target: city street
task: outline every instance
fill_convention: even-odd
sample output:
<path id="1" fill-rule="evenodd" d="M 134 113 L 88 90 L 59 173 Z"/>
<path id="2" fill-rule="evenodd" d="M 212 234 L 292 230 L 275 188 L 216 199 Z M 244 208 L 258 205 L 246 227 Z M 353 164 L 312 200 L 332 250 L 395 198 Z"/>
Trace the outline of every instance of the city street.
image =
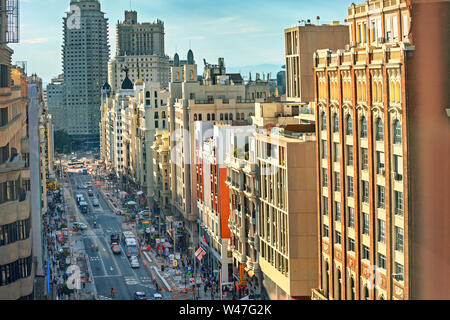
<path id="1" fill-rule="evenodd" d="M 72 173 L 70 179 L 70 183 L 72 194 L 72 199 L 67 199 L 69 210 L 75 210 L 80 222 L 85 223 L 89 228 L 81 232 L 81 235 L 75 235 L 71 238 L 73 243 L 82 241 L 85 252 L 87 256 L 92 279 L 98 299 L 114 299 L 127 300 L 134 299 L 135 292 L 145 292 L 148 299 L 152 299 L 153 295 L 156 291 L 151 271 L 144 265 L 142 255 L 139 259 L 140 267 L 132 269 L 128 258 L 125 255 L 123 244 L 121 242 L 122 254 L 114 254 L 110 247 L 110 235 L 113 233 L 123 233 L 122 224 L 125 217 L 114 214 L 109 207 L 101 192 L 92 184 L 92 189 L 95 195 L 99 200 L 99 207 L 94 207 L 92 202 L 93 198 L 88 196 L 87 189 L 79 190 L 76 188 L 81 184 L 86 184 L 91 181 L 91 176 L 87 175 Z M 88 214 L 84 214 L 80 213 L 74 200 L 76 194 L 82 194 L 88 203 Z M 164 299 L 171 299 L 171 294 L 162 292 Z M 115 291 L 114 296 L 111 296 L 111 288 Z M 96 222 L 96 226 L 94 229 L 94 222 Z"/>

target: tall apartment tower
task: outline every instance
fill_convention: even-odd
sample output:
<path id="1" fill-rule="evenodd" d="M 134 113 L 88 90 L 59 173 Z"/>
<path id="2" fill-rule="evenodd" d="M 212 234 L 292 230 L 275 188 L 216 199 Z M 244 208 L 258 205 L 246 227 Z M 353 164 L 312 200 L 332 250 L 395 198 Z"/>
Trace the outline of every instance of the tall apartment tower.
<path id="1" fill-rule="evenodd" d="M 448 104 L 448 75 L 441 71 L 448 68 L 448 29 L 442 28 L 449 16 L 449 1 L 371 0 L 348 8 L 350 43 L 340 51 L 318 50 L 314 55 L 314 66 L 316 101 L 318 223 L 319 243 L 319 287 L 312 292 L 313 299 L 383 300 L 388 299 L 446 299 L 450 297 L 449 282 L 449 202 L 448 159 L 449 121 L 445 109 Z"/>
<path id="2" fill-rule="evenodd" d="M 99 138 L 99 131 L 101 92 L 102 86 L 107 80 L 109 54 L 108 35 L 108 20 L 101 10 L 101 6 L 98 0 L 82 0 L 78 1 L 72 0 L 70 4 L 70 10 L 63 19 L 63 30 L 64 38 L 62 51 L 63 59 L 63 68 L 65 89 L 65 112 L 67 116 L 66 131 L 76 140 L 82 141 L 87 145 L 98 144 Z"/>
<path id="3" fill-rule="evenodd" d="M 317 49 L 328 48 L 334 50 L 342 48 L 348 43 L 349 39 L 348 26 L 335 23 L 332 25 L 315 25 L 308 23 L 303 26 L 297 26 L 285 29 L 285 48 L 286 70 L 286 95 L 289 101 L 307 102 L 314 101 L 315 96 L 314 93 L 313 54 Z"/>
<path id="4" fill-rule="evenodd" d="M 138 23 L 136 11 L 125 11 L 125 21 L 117 23 L 116 30 L 116 42 L 117 44 L 116 57 L 109 62 L 108 67 L 108 81 L 114 91 L 120 88 L 120 86 L 124 79 L 122 69 L 129 68 L 129 78 L 134 84 L 139 78 L 145 82 L 159 82 L 162 87 L 168 87 L 169 79 L 169 57 L 165 55 L 164 46 L 164 23 L 159 19 L 155 22 L 151 23 L 147 22 L 143 23 Z"/>
<path id="5" fill-rule="evenodd" d="M 159 19 L 153 23 L 138 23 L 137 15 L 137 11 L 125 11 L 125 19 L 122 23 L 118 22 L 116 30 L 116 39 L 117 41 L 116 56 L 155 55 L 164 56 L 165 49 L 164 48 L 164 23 Z"/>

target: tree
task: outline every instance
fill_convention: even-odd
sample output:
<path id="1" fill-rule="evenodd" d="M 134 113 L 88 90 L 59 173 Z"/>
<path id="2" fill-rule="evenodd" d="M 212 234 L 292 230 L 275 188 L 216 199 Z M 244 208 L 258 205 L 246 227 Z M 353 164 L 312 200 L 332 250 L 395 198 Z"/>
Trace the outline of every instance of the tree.
<path id="1" fill-rule="evenodd" d="M 59 130 L 54 132 L 54 143 L 56 151 L 60 153 L 69 152 L 71 149 L 72 140 L 70 136 L 63 130 Z"/>

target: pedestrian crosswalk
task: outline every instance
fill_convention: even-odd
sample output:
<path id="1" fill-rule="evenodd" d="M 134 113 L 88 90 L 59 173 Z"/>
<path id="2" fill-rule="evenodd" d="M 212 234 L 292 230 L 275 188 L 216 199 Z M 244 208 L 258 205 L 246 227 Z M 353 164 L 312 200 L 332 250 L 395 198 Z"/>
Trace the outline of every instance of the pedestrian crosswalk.
<path id="1" fill-rule="evenodd" d="M 134 277 L 127 276 L 129 277 L 124 277 L 125 283 L 128 285 L 135 285 L 139 284 L 139 281 Z"/>

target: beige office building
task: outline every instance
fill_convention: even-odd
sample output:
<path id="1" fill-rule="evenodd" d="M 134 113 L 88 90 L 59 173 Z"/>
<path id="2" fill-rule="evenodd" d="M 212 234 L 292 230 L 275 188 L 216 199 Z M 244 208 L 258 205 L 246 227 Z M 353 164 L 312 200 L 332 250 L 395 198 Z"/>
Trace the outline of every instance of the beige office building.
<path id="1" fill-rule="evenodd" d="M 335 50 L 344 47 L 349 41 L 349 31 L 347 25 L 339 25 L 339 23 L 333 23 L 333 25 L 315 25 L 307 23 L 303 26 L 296 26 L 284 30 L 285 38 L 286 79 L 286 95 L 288 100 L 306 102 L 314 101 L 315 96 L 314 89 L 313 56 L 314 52 L 319 49 L 328 48 Z"/>
<path id="2" fill-rule="evenodd" d="M 186 64 L 182 67 L 174 65 L 171 69 L 171 81 L 169 85 L 170 96 L 169 103 L 171 153 L 171 171 L 172 205 L 175 213 L 183 218 L 185 223 L 185 235 L 184 242 L 187 248 L 190 243 L 197 243 L 197 222 L 196 179 L 194 163 L 194 121 L 207 121 L 211 122 L 218 121 L 246 120 L 254 114 L 254 104 L 257 99 L 262 100 L 269 96 L 269 87 L 267 81 L 255 81 L 244 85 L 241 75 L 226 74 L 223 59 L 219 59 L 218 65 L 206 65 L 203 82 L 197 79 L 197 64 Z M 188 55 L 188 61 L 193 61 L 193 55 L 191 50 Z"/>

